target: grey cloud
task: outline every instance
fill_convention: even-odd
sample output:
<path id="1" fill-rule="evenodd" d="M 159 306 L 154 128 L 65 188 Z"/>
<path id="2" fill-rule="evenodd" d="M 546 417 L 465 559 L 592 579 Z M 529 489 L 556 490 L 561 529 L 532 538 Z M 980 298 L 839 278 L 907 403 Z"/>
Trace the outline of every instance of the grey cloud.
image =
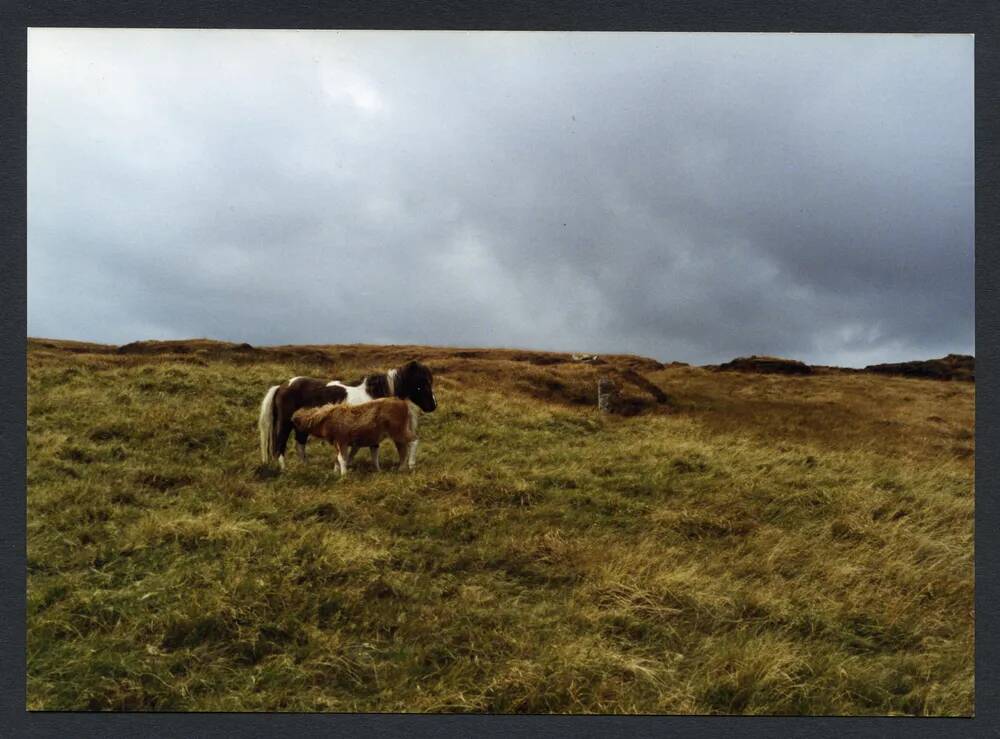
<path id="1" fill-rule="evenodd" d="M 749 353 L 783 354 L 815 362 L 857 364 L 972 351 L 972 45 L 970 37 L 697 35 L 76 31 L 32 30 L 29 40 L 29 334 L 111 341 L 204 335 L 262 343 L 355 341 L 518 346 L 585 351 L 627 351 L 707 363 Z"/>

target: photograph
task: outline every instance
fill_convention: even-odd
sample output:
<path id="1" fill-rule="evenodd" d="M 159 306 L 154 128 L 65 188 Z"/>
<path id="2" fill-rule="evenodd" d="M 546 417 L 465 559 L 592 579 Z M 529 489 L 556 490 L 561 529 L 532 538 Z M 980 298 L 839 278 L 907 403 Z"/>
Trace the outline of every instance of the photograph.
<path id="1" fill-rule="evenodd" d="M 236 29 L 28 27 L 27 31 L 26 710 L 32 712 L 215 712 L 973 717 L 975 713 L 975 36 L 964 33 L 791 33 Z"/>

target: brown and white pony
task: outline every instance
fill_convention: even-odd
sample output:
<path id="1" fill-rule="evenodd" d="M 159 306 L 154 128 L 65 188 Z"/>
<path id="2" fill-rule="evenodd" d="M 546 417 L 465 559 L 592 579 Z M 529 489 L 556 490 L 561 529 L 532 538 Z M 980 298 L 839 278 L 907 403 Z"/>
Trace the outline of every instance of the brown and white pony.
<path id="1" fill-rule="evenodd" d="M 355 405 L 386 397 L 393 397 L 412 402 L 423 411 L 432 413 L 436 408 L 432 374 L 428 367 L 417 361 L 411 361 L 400 367 L 380 374 L 367 375 L 351 386 L 338 380 L 330 381 L 305 377 L 293 377 L 288 381 L 270 388 L 265 395 L 260 407 L 259 424 L 261 458 L 265 464 L 277 459 L 281 468 L 285 468 L 285 451 L 289 435 L 294 430 L 300 458 L 305 461 L 305 445 L 310 435 L 294 429 L 292 416 L 298 409 L 318 407 L 329 403 Z M 417 440 L 412 440 L 408 455 L 415 460 Z M 377 454 L 377 445 L 369 445 L 374 459 Z M 349 454 L 348 462 L 356 451 L 356 447 Z"/>
<path id="2" fill-rule="evenodd" d="M 366 446 L 373 450 L 373 461 L 379 470 L 378 453 L 379 443 L 388 436 L 395 444 L 399 457 L 399 470 L 415 467 L 415 448 L 418 413 L 409 402 L 395 398 L 384 398 L 357 405 L 328 404 L 315 408 L 301 408 L 293 414 L 292 421 L 297 434 L 303 433 L 327 440 L 334 448 L 342 478 L 347 472 L 351 450 Z"/>

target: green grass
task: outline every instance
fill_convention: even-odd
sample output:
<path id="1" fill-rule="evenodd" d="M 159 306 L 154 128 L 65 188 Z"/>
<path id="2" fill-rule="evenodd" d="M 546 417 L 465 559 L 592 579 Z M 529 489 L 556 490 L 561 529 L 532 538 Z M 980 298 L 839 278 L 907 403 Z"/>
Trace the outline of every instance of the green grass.
<path id="1" fill-rule="evenodd" d="M 364 451 L 351 475 L 339 481 L 328 449 L 312 441 L 308 467 L 293 457 L 280 477 L 258 463 L 256 414 L 264 389 L 294 374 L 349 377 L 400 363 L 408 348 L 357 347 L 246 357 L 214 353 L 119 355 L 98 347 L 75 353 L 58 344 L 29 349 L 28 508 L 28 708 L 51 710 L 339 711 L 971 715 L 973 708 L 973 385 L 863 375 L 828 375 L 800 378 L 713 373 L 699 368 L 651 369 L 646 375 L 674 398 L 674 409 L 623 419 L 574 402 L 602 369 L 569 365 L 537 366 L 499 354 L 461 358 L 438 349 L 412 355 L 430 357 L 440 409 L 423 417 L 417 471 L 374 473 Z"/>

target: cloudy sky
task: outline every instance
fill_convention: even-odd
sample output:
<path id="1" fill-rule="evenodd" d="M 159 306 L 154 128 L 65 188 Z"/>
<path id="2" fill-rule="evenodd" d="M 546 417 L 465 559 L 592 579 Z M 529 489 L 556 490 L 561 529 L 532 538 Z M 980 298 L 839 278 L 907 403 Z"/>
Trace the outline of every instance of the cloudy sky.
<path id="1" fill-rule="evenodd" d="M 28 335 L 122 343 L 138 339 L 208 337 L 253 343 L 412 343 L 634 353 L 704 364 L 756 352 L 847 366 L 973 352 L 973 43 L 971 36 L 86 30 L 31 29 L 28 60 Z"/>

